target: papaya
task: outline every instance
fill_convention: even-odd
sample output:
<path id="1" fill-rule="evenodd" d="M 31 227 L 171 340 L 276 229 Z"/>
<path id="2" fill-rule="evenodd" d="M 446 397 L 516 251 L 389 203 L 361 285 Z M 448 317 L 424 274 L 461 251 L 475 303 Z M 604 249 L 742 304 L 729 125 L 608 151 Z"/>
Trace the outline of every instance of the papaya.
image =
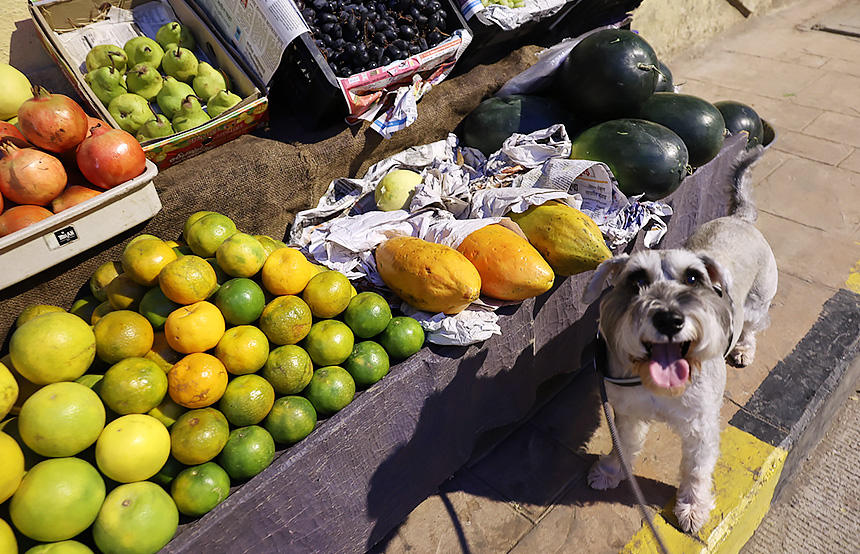
<path id="1" fill-rule="evenodd" d="M 609 259 L 612 255 L 605 242 L 599 229 L 592 219 L 582 212 L 558 201 L 552 200 L 538 206 L 533 206 L 521 214 L 512 213 L 506 214 L 519 225 L 530 242 L 550 265 L 556 275 L 568 276 L 595 269 L 602 261 Z"/>
<path id="2" fill-rule="evenodd" d="M 415 237 L 394 237 L 380 244 L 376 249 L 375 258 L 379 275 L 389 288 L 403 300 L 417 309 L 435 313 L 455 314 L 460 312 L 479 297 L 481 288 L 481 277 L 474 265 L 458 251 L 450 247 L 425 241 Z"/>
<path id="3" fill-rule="evenodd" d="M 492 224 L 475 231 L 466 237 L 456 250 L 462 254 L 476 267 L 481 278 L 481 291 L 485 296 L 508 301 L 520 301 L 544 293 L 552 287 L 554 280 L 554 274 L 550 266 L 529 242 L 513 231 L 499 224 Z"/>

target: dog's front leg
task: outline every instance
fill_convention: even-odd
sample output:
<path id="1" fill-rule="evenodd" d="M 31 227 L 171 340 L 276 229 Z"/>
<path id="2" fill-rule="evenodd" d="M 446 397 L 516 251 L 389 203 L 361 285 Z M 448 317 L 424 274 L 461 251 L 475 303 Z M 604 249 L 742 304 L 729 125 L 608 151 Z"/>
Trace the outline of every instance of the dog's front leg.
<path id="1" fill-rule="evenodd" d="M 681 434 L 682 444 L 681 478 L 674 511 L 678 519 L 681 529 L 686 532 L 696 533 L 707 521 L 714 506 L 714 499 L 712 491 L 712 476 L 719 454 L 719 429 L 717 415 L 710 419 L 698 422 Z"/>
<path id="2" fill-rule="evenodd" d="M 643 447 L 650 423 L 637 417 L 616 413 L 615 418 L 619 444 L 632 470 L 632 466 L 635 458 Z M 618 454 L 618 450 L 614 447 L 609 454 L 601 456 L 590 469 L 587 479 L 590 487 L 599 490 L 614 489 L 625 477 Z"/>

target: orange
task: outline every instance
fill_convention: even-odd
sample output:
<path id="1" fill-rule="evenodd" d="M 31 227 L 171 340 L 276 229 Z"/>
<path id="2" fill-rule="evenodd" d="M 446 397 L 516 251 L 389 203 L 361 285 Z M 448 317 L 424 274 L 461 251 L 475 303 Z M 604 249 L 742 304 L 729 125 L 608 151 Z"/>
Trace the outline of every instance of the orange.
<path id="1" fill-rule="evenodd" d="M 259 326 L 271 342 L 279 345 L 294 344 L 305 338 L 311 329 L 312 321 L 312 313 L 307 304 L 300 297 L 289 295 L 277 297 L 266 305 L 260 317 Z"/>
<path id="2" fill-rule="evenodd" d="M 167 298 L 179 304 L 190 304 L 204 300 L 209 297 L 218 286 L 216 272 L 202 257 L 189 255 L 181 257 L 166 265 L 162 270 L 158 277 L 159 286 Z"/>
<path id="3" fill-rule="evenodd" d="M 174 365 L 168 374 L 168 392 L 170 396 L 177 404 L 189 408 L 201 408 L 213 404 L 219 400 L 226 389 L 228 381 L 228 375 L 222 362 L 215 357 L 205 353 L 194 353 L 186 356 Z"/>
<path id="4" fill-rule="evenodd" d="M 120 361 L 109 368 L 100 383 L 99 394 L 107 407 L 121 415 L 136 413 L 140 414 L 146 413 L 159 405 L 167 393 L 168 381 L 164 371 L 153 361 L 139 357 L 131 357 Z"/>
<path id="5" fill-rule="evenodd" d="M 189 230 L 191 226 L 197 221 L 203 217 L 210 214 L 217 213 L 212 211 L 197 211 L 190 215 L 186 220 L 183 227 L 183 236 L 185 241 L 187 242 L 187 238 L 189 234 Z"/>
<path id="6" fill-rule="evenodd" d="M 6 501 L 17 489 L 25 473 L 25 462 L 23 453 L 17 442 L 7 434 L 0 432 L 0 504 Z"/>
<path id="7" fill-rule="evenodd" d="M 228 497 L 230 488 L 230 478 L 223 468 L 211 461 L 203 464 L 182 470 L 171 482 L 171 495 L 181 513 L 193 517 L 199 517 L 210 511 Z"/>
<path id="8" fill-rule="evenodd" d="M 336 365 L 345 361 L 351 353 L 354 345 L 354 335 L 347 325 L 337 320 L 322 320 L 313 324 L 304 342 L 304 346 L 316 366 Z"/>
<path id="9" fill-rule="evenodd" d="M 151 325 L 147 319 L 138 313 L 128 310 L 111 311 L 103 317 L 94 325 L 93 330 L 95 337 L 97 355 L 104 362 L 112 364 L 129 357 L 142 357 L 151 349 L 154 338 L 154 333 Z"/>
<path id="10" fill-rule="evenodd" d="M 89 285 L 91 291 L 94 297 L 103 302 L 107 300 L 106 292 L 106 288 L 114 278 L 115 278 L 123 271 L 120 262 L 109 261 L 104 263 L 97 268 L 90 278 Z"/>
<path id="11" fill-rule="evenodd" d="M 275 295 L 293 295 L 298 294 L 304 289 L 308 282 L 315 273 L 315 268 L 305 257 L 301 252 L 293 248 L 286 247 L 275 250 L 268 256 L 262 269 L 262 282 L 267 291 Z"/>
<path id="12" fill-rule="evenodd" d="M 219 454 L 229 438 L 229 425 L 223 414 L 214 408 L 204 408 L 189 411 L 179 417 L 170 430 L 171 440 L 171 451 L 176 460 L 187 465 L 195 465 L 204 463 L 212 459 Z"/>
<path id="13" fill-rule="evenodd" d="M 73 380 L 79 377 L 90 367 L 96 352 L 96 339 L 90 327 L 77 316 L 64 312 L 55 312 L 42 315 L 27 322 L 13 332 L 9 347 L 12 364 L 17 372 L 27 380 L 35 384 L 46 384 L 59 381 Z"/>
<path id="14" fill-rule="evenodd" d="M 220 399 L 218 407 L 232 425 L 237 426 L 244 426 L 256 424 L 263 420 L 272 408 L 275 398 L 275 392 L 271 384 L 265 378 L 251 374 L 239 376 L 230 381 L 224 394 Z"/>
<path id="15" fill-rule="evenodd" d="M 252 277 L 261 270 L 267 258 L 266 251 L 260 242 L 249 234 L 237 232 L 219 245 L 215 253 L 216 259 L 220 267 L 229 275 L 236 277 Z"/>
<path id="16" fill-rule="evenodd" d="M 422 327 L 414 318 L 403 316 L 398 316 L 391 320 L 379 337 L 379 342 L 393 360 L 401 360 L 407 358 L 420 350 L 423 345 L 425 339 L 425 335 Z"/>
<path id="17" fill-rule="evenodd" d="M 170 436 L 164 425 L 154 417 L 144 414 L 129 414 L 116 419 L 107 424 L 96 442 L 95 457 L 100 471 L 109 478 L 122 483 L 126 483 L 148 479 L 157 473 L 166 462 L 170 453 Z"/>
<path id="18" fill-rule="evenodd" d="M 353 400 L 355 392 L 355 382 L 349 373 L 344 369 L 338 366 L 327 366 L 316 370 L 313 377 L 304 392 L 304 396 L 312 403 L 317 413 L 323 415 L 332 415 L 346 406 Z"/>
<path id="19" fill-rule="evenodd" d="M 258 474 L 271 464 L 274 458 L 275 447 L 273 438 L 264 428 L 256 425 L 237 428 L 230 432 L 228 440 L 218 457 L 218 464 L 225 469 L 231 479 L 236 480 L 248 479 Z"/>
<path id="20" fill-rule="evenodd" d="M 172 539 L 178 527 L 179 515 L 176 506 L 167 492 L 158 485 L 147 480 L 118 486 L 107 495 L 92 528 L 92 535 L 98 549 L 106 553 L 153 553 L 158 551 Z"/>
<path id="21" fill-rule="evenodd" d="M 356 336 L 362 338 L 370 338 L 383 331 L 393 316 L 386 300 L 380 295 L 374 292 L 362 292 L 351 298 L 344 314 L 344 320 Z"/>
<path id="22" fill-rule="evenodd" d="M 135 310 L 148 288 L 133 281 L 130 276 L 123 273 L 112 280 L 105 290 L 107 296 L 107 300 L 113 309 L 118 310 Z"/>
<path id="23" fill-rule="evenodd" d="M 7 366 L 0 360 L 0 421 L 2 421 L 15 404 L 18 397 L 20 388 L 13 374 Z"/>
<path id="24" fill-rule="evenodd" d="M 340 272 L 330 270 L 319 273 L 311 278 L 302 293 L 302 297 L 310 308 L 314 316 L 318 318 L 331 318 L 337 316 L 346 309 L 352 296 L 352 287 L 348 279 Z"/>
<path id="25" fill-rule="evenodd" d="M 67 540 L 58 542 L 42 544 L 33 547 L 27 550 L 24 554 L 94 554 L 91 549 L 82 543 L 74 540 Z"/>
<path id="26" fill-rule="evenodd" d="M 253 235 L 253 237 L 260 243 L 263 248 L 265 252 L 267 257 L 275 250 L 285 245 L 277 243 L 280 241 L 275 241 L 272 237 L 265 235 Z"/>
<path id="27" fill-rule="evenodd" d="M 114 310 L 114 309 L 107 300 L 101 303 L 94 309 L 89 322 L 91 325 L 95 325 L 104 315 Z"/>
<path id="28" fill-rule="evenodd" d="M 159 405 L 147 412 L 147 414 L 157 419 L 168 429 L 175 423 L 179 416 L 186 412 L 187 409 L 175 403 L 169 395 L 165 395 L 162 401 Z"/>
<path id="29" fill-rule="evenodd" d="M 313 374 L 313 366 L 310 357 L 304 349 L 297 345 L 286 345 L 274 349 L 270 353 L 263 369 L 263 377 L 271 383 L 278 394 L 287 395 L 300 393 L 307 385 Z"/>
<path id="30" fill-rule="evenodd" d="M 138 312 L 148 319 L 155 331 L 163 329 L 164 324 L 169 314 L 180 307 L 180 304 L 175 303 L 165 296 L 160 287 L 154 287 L 145 293 L 141 300 L 138 308 Z"/>
<path id="31" fill-rule="evenodd" d="M 4 520 L 0 518 L 0 552 L 11 554 L 18 554 L 18 549 L 17 540 L 13 531 L 9 524 Z"/>
<path id="32" fill-rule="evenodd" d="M 79 317 L 86 322 L 90 323 L 92 319 L 92 316 L 96 308 L 102 303 L 94 297 L 90 296 L 75 300 L 70 309 L 69 312 Z"/>
<path id="33" fill-rule="evenodd" d="M 263 332 L 256 327 L 248 325 L 242 325 L 226 330 L 215 349 L 215 354 L 224 364 L 228 372 L 235 375 L 241 375 L 255 373 L 263 367 L 269 354 L 269 341 Z"/>
<path id="34" fill-rule="evenodd" d="M 19 532 L 37 541 L 54 542 L 69 539 L 84 531 L 96 518 L 105 496 L 105 483 L 94 466 L 81 459 L 71 457 L 45 460 L 36 465 L 28 471 L 11 500 L 9 510 L 12 522 Z"/>
<path id="35" fill-rule="evenodd" d="M 154 235 L 150 234 L 141 234 L 134 237 L 128 242 L 126 246 L 128 246 L 134 244 L 135 242 L 150 239 L 160 239 Z"/>
<path id="36" fill-rule="evenodd" d="M 15 328 L 19 327 L 28 321 L 45 313 L 56 312 L 65 312 L 66 310 L 60 307 L 51 305 L 35 304 L 37 305 L 31 305 L 25 308 L 19 315 L 15 323 Z"/>
<path id="37" fill-rule="evenodd" d="M 105 426 L 105 410 L 99 397 L 90 387 L 74 382 L 60 382 L 45 386 L 32 395 L 22 406 L 18 421 L 18 429 L 23 442 L 35 452 L 45 457 L 61 457 L 74 456 L 95 442 Z"/>
<path id="38" fill-rule="evenodd" d="M 121 263 L 125 274 L 135 282 L 148 287 L 154 286 L 157 282 L 160 271 L 169 263 L 177 259 L 177 255 L 172 248 L 159 238 L 148 238 L 146 239 L 133 241 L 126 246 L 121 257 Z"/>
<path id="39" fill-rule="evenodd" d="M 190 225 L 184 238 L 194 254 L 205 258 L 214 256 L 217 249 L 223 242 L 237 232 L 235 223 L 228 217 L 218 213 L 211 213 L 202 216 Z"/>
<path id="40" fill-rule="evenodd" d="M 316 412 L 309 400 L 300 396 L 285 396 L 276 400 L 271 410 L 264 421 L 263 425 L 270 433 L 276 442 L 291 445 L 301 440 L 311 433 L 315 427 L 317 420 Z"/>
<path id="41" fill-rule="evenodd" d="M 183 355 L 171 349 L 163 332 L 155 332 L 152 349 L 143 357 L 154 362 L 166 373 L 171 369 L 173 365 L 181 359 Z"/>
<path id="42" fill-rule="evenodd" d="M 175 351 L 186 354 L 205 351 L 214 348 L 218 343 L 224 333 L 226 327 L 224 318 L 216 306 L 206 301 L 201 301 L 178 309 L 171 313 L 166 320 L 164 328 L 165 336 L 170 347 Z"/>
<path id="43" fill-rule="evenodd" d="M 363 341 L 356 344 L 351 354 L 344 363 L 344 367 L 352 376 L 358 387 L 367 387 L 376 383 L 388 373 L 390 364 L 389 357 L 384 348 L 374 341 Z"/>
<path id="44" fill-rule="evenodd" d="M 242 325 L 252 323 L 259 318 L 265 306 L 265 294 L 257 283 L 247 278 L 235 278 L 227 281 L 221 286 L 215 296 L 215 303 L 224 316 L 225 320 L 232 325 Z"/>

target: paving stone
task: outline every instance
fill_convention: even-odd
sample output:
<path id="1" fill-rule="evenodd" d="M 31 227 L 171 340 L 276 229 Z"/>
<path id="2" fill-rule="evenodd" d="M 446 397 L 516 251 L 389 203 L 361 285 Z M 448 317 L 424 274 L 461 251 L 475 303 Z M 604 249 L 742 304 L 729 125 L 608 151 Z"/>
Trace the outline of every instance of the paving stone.
<path id="1" fill-rule="evenodd" d="M 856 61 L 851 61 L 831 58 L 827 62 L 821 69 L 834 73 L 853 75 L 860 77 L 860 62 Z"/>
<path id="2" fill-rule="evenodd" d="M 530 424 L 540 428 L 555 440 L 565 445 L 569 449 L 584 456 L 588 451 L 586 445 L 594 432 L 600 426 L 603 417 L 600 402 L 596 374 L 591 369 L 585 369 L 566 387 L 530 419 Z"/>
<path id="3" fill-rule="evenodd" d="M 773 148 L 768 149 L 764 155 L 754 164 L 751 174 L 751 181 L 754 187 L 762 182 L 787 160 L 796 158 L 796 156 L 775 149 L 775 146 L 780 143 L 775 142 Z M 779 135 L 776 140 L 780 141 Z"/>
<path id="4" fill-rule="evenodd" d="M 853 153 L 839 164 L 839 167 L 845 169 L 859 173 L 860 173 L 860 149 L 855 149 Z"/>
<path id="5" fill-rule="evenodd" d="M 803 130 L 804 134 L 820 137 L 833 141 L 840 142 L 860 148 L 860 117 L 856 117 L 848 115 L 831 112 L 824 112 L 807 126 Z M 858 84 L 860 84 L 860 78 L 858 78 Z"/>
<path id="6" fill-rule="evenodd" d="M 782 29 L 778 30 L 769 30 L 765 33 L 752 30 L 736 40 L 727 41 L 723 43 L 722 49 L 728 52 L 733 52 L 781 61 L 816 68 L 822 67 L 829 61 L 829 57 L 811 53 L 798 45 L 803 41 L 799 40 L 804 33 L 793 29 Z"/>
<path id="7" fill-rule="evenodd" d="M 792 131 L 785 131 L 780 134 L 779 141 L 774 143 L 774 148 L 781 151 L 835 166 L 850 155 L 853 150 L 852 146 Z"/>
<path id="8" fill-rule="evenodd" d="M 825 72 L 823 76 L 807 86 L 799 87 L 796 93 L 791 96 L 791 100 L 796 103 L 802 105 L 823 108 L 827 110 L 850 116 L 860 114 L 860 97 L 857 93 L 860 88 L 860 77 L 835 73 Z"/>

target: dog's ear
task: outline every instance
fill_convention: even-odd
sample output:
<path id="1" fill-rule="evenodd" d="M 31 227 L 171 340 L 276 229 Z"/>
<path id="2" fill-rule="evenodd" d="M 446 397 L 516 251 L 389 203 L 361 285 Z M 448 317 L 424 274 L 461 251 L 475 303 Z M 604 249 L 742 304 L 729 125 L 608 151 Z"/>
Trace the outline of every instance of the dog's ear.
<path id="1" fill-rule="evenodd" d="M 582 299 L 586 304 L 590 304 L 596 300 L 600 295 L 607 281 L 611 282 L 612 278 L 622 269 L 629 259 L 629 255 L 622 254 L 604 261 L 600 264 L 595 271 L 583 294 Z"/>
<path id="2" fill-rule="evenodd" d="M 731 275 L 722 265 L 708 255 L 702 254 L 699 256 L 702 261 L 708 274 L 710 280 L 716 292 L 721 296 L 731 288 Z"/>

